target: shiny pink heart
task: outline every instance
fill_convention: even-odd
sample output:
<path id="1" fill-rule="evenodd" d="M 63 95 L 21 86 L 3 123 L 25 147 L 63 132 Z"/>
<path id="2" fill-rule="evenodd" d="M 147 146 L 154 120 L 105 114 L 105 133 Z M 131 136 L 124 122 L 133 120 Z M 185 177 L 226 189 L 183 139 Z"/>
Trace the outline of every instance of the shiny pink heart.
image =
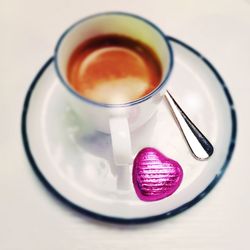
<path id="1" fill-rule="evenodd" d="M 143 149 L 139 152 L 134 160 L 133 169 L 133 182 L 136 193 L 139 198 L 144 201 L 154 201 L 162 199 L 169 196 L 175 192 L 180 185 L 183 178 L 183 171 L 179 163 L 167 157 L 157 150 L 153 148 L 148 147 Z"/>

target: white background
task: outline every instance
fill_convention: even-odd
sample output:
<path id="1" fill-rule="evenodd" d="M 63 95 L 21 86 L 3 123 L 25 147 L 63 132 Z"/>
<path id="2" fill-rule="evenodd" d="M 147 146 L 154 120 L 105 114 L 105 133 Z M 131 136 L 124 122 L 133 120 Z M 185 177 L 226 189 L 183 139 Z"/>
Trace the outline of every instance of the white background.
<path id="1" fill-rule="evenodd" d="M 250 166 L 249 162 L 250 120 L 250 0 L 219 1 L 173 1 L 117 0 L 111 1 L 83 0 L 75 1 L 71 0 L 41 1 L 29 0 L 0 0 L 0 108 L 0 249 L 42 250 L 47 249 L 93 250 L 156 249 L 214 249 L 250 249 L 249 239 L 250 209 Z M 56 41 L 66 27 L 86 15 L 109 10 L 118 10 L 132 12 L 150 19 L 162 28 L 166 33 L 178 38 L 191 45 L 211 60 L 226 82 L 233 96 L 238 116 L 238 133 L 235 153 L 229 167 L 221 181 L 205 199 L 187 211 L 173 218 L 146 225 L 128 226 L 104 223 L 86 217 L 65 206 L 51 195 L 38 180 L 28 162 L 23 149 L 20 132 L 20 120 L 23 100 L 30 83 L 39 69 L 52 54 Z"/>

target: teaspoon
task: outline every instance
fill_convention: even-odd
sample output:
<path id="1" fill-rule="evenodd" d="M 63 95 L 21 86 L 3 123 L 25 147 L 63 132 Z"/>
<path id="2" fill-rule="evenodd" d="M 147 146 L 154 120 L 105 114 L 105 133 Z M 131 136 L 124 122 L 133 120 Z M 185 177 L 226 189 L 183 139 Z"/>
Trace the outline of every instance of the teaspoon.
<path id="1" fill-rule="evenodd" d="M 212 155 L 214 150 L 212 145 L 209 141 L 203 134 L 194 124 L 181 108 L 170 93 L 166 90 L 165 97 L 169 105 L 171 112 L 175 119 L 188 145 L 194 157 L 199 160 L 203 160 L 207 159 Z"/>

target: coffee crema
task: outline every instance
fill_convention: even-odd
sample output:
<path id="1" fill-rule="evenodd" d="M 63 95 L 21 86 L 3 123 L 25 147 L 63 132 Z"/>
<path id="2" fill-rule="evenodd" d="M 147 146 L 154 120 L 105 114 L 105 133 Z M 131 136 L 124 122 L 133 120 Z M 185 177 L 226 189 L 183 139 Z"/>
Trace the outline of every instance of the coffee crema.
<path id="1" fill-rule="evenodd" d="M 70 84 L 77 93 L 87 98 L 100 103 L 111 104 L 121 104 L 134 101 L 150 93 L 158 86 L 161 81 L 162 75 L 162 69 L 160 61 L 154 51 L 146 45 L 138 41 L 125 36 L 110 34 L 95 37 L 81 43 L 73 52 L 69 60 L 67 67 L 67 77 Z"/>

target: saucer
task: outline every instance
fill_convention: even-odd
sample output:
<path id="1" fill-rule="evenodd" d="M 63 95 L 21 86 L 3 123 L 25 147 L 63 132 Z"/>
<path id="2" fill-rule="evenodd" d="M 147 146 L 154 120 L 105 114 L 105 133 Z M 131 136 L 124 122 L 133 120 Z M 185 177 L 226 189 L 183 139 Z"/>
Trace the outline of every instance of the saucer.
<path id="1" fill-rule="evenodd" d="M 189 208 L 201 200 L 212 189 L 222 176 L 229 163 L 234 149 L 236 134 L 236 114 L 230 93 L 220 75 L 211 63 L 199 53 L 188 45 L 174 38 L 169 37 L 174 53 L 174 67 L 169 82 L 169 90 L 183 109 L 211 142 L 214 147 L 214 154 L 207 161 L 197 161 L 191 154 L 175 122 L 167 105 L 164 101 L 160 104 L 157 112 L 148 123 L 131 134 L 132 146 L 134 156 L 144 147 L 154 147 L 169 157 L 179 162 L 183 169 L 183 182 L 177 191 L 167 198 L 154 202 L 145 202 L 138 199 L 132 185 L 132 173 L 130 189 L 124 190 L 119 187 L 119 171 L 114 164 L 112 157 L 111 139 L 109 135 L 94 131 L 85 124 L 82 124 L 65 100 L 63 93 L 63 86 L 56 77 L 53 58 L 49 59 L 38 73 L 28 91 L 24 104 L 22 118 L 22 134 L 25 151 L 32 166 L 39 178 L 54 195 L 66 204 L 86 214 L 102 220 L 123 223 L 135 223 L 148 222 L 173 216 Z M 131 166 L 128 171 L 133 171 Z"/>

